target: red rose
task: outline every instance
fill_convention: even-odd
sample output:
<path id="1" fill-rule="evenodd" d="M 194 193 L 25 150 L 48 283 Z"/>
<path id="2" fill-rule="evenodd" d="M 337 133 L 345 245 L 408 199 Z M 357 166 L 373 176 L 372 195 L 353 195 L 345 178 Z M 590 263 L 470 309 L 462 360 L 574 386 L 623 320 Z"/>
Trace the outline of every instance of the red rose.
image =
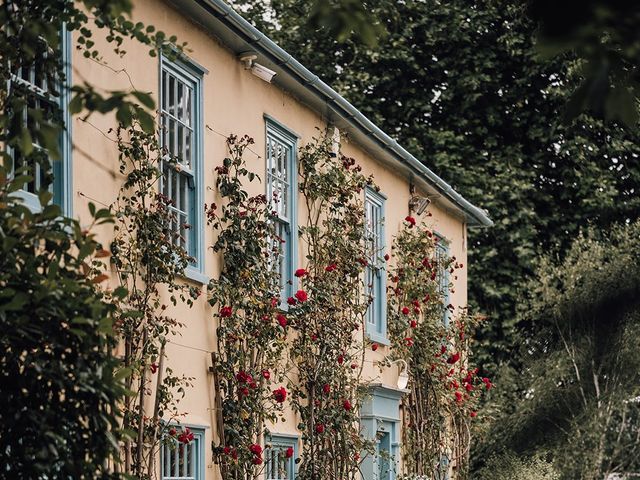
<path id="1" fill-rule="evenodd" d="M 328 272 L 332 272 L 337 269 L 337 265 L 335 264 L 331 264 L 326 267 L 325 266 L 325 271 Z"/>
<path id="2" fill-rule="evenodd" d="M 447 363 L 452 365 L 456 363 L 460 358 L 460 354 L 458 353 L 456 353 L 449 357 L 449 358 L 447 361 Z"/>
<path id="3" fill-rule="evenodd" d="M 249 448 L 250 452 L 254 454 L 255 455 L 260 456 L 262 453 L 262 448 L 260 445 L 256 444 L 252 444 Z"/>
<path id="4" fill-rule="evenodd" d="M 484 383 L 487 390 L 491 389 L 492 388 L 492 384 L 490 380 L 486 377 L 481 380 L 484 382 Z"/>
<path id="5" fill-rule="evenodd" d="M 249 395 L 249 391 L 248 388 L 244 387 L 243 387 L 240 392 L 242 396 L 247 396 Z"/>
<path id="6" fill-rule="evenodd" d="M 413 337 L 406 337 L 405 340 L 405 344 L 410 347 L 413 346 L 414 342 L 412 338 Z"/>
<path id="7" fill-rule="evenodd" d="M 368 265 L 368 261 L 367 260 L 362 258 L 358 258 L 357 260 L 362 266 L 366 266 Z"/>
<path id="8" fill-rule="evenodd" d="M 429 296 L 428 294 L 424 297 L 423 302 L 426 303 L 430 300 L 430 295 Z"/>
<path id="9" fill-rule="evenodd" d="M 251 381 L 252 379 L 251 375 L 246 372 L 241 370 L 236 375 L 236 380 L 240 383 L 247 383 Z"/>
<path id="10" fill-rule="evenodd" d="M 410 311 L 408 307 L 404 306 L 406 307 L 401 308 L 403 309 L 401 310 L 404 315 L 408 315 Z"/>
<path id="11" fill-rule="evenodd" d="M 343 402 L 343 408 L 348 411 L 350 411 L 352 409 L 352 405 L 351 405 L 350 401 L 345 399 Z"/>
<path id="12" fill-rule="evenodd" d="M 274 308 L 279 304 L 279 299 L 275 297 L 271 299 L 271 307 Z"/>
<path id="13" fill-rule="evenodd" d="M 232 458 L 235 460 L 239 459 L 238 458 L 238 453 L 236 449 L 233 449 L 231 453 Z"/>
<path id="14" fill-rule="evenodd" d="M 294 453 L 294 451 L 293 447 L 288 447 L 285 451 L 285 456 L 286 458 L 290 458 L 293 457 Z"/>
<path id="15" fill-rule="evenodd" d="M 252 380 L 248 385 L 250 389 L 255 389 L 257 388 L 257 384 L 256 382 Z"/>
<path id="16" fill-rule="evenodd" d="M 153 375 L 154 374 L 156 373 L 158 369 L 158 366 L 155 362 L 150 365 L 150 369 Z"/>
<path id="17" fill-rule="evenodd" d="M 229 455 L 231 452 L 231 448 L 229 446 L 225 446 L 223 449 L 224 454 Z"/>
<path id="18" fill-rule="evenodd" d="M 276 318 L 278 322 L 283 328 L 287 326 L 287 321 L 286 317 L 282 314 L 278 314 Z"/>
<path id="19" fill-rule="evenodd" d="M 406 216 L 408 217 L 405 217 L 405 221 L 409 224 L 409 228 L 411 228 L 416 225 L 416 221 L 414 217 L 410 216 Z"/>
<path id="20" fill-rule="evenodd" d="M 351 366 L 351 368 L 355 370 L 357 367 L 358 369 L 358 364 L 354 363 L 352 363 Z"/>
<path id="21" fill-rule="evenodd" d="M 384 255 L 384 260 L 387 261 L 391 258 L 390 257 L 388 253 Z"/>
<path id="22" fill-rule="evenodd" d="M 263 461 L 261 457 L 254 456 L 252 460 L 252 464 L 257 465 L 263 464 L 262 463 Z"/>
<path id="23" fill-rule="evenodd" d="M 410 327 L 412 328 L 416 328 L 417 324 L 418 323 L 414 320 L 411 320 L 410 323 Z"/>
<path id="24" fill-rule="evenodd" d="M 302 268 L 295 270 L 295 276 L 299 278 L 308 275 L 308 271 Z"/>
<path id="25" fill-rule="evenodd" d="M 377 343 L 373 343 L 371 347 L 372 351 L 376 351 L 378 349 L 378 345 Z"/>
<path id="26" fill-rule="evenodd" d="M 303 290 L 299 290 L 295 293 L 295 297 L 298 301 L 303 302 L 307 301 L 308 297 L 307 293 Z"/>
<path id="27" fill-rule="evenodd" d="M 469 392 L 471 392 L 473 389 L 473 385 L 469 383 L 468 382 L 465 386 L 465 389 Z"/>
<path id="28" fill-rule="evenodd" d="M 414 307 L 413 312 L 414 310 L 414 314 L 420 314 L 420 309 L 416 307 Z"/>
<path id="29" fill-rule="evenodd" d="M 273 397 L 277 403 L 282 403 L 285 401 L 287 394 L 285 387 L 281 387 L 273 391 Z"/>
<path id="30" fill-rule="evenodd" d="M 471 418 L 475 418 L 477 416 L 477 412 L 476 411 L 472 411 L 471 413 L 470 411 L 470 416 Z"/>
<path id="31" fill-rule="evenodd" d="M 175 428 L 171 428 L 169 431 L 169 435 L 173 437 L 174 436 L 175 436 L 177 432 Z"/>
<path id="32" fill-rule="evenodd" d="M 360 457 L 361 456 L 357 453 L 354 455 L 354 459 L 356 462 L 359 461 Z"/>
<path id="33" fill-rule="evenodd" d="M 339 355 L 337 359 L 338 363 L 341 364 L 344 362 L 344 357 L 343 355 Z"/>
<path id="34" fill-rule="evenodd" d="M 455 395 L 456 402 L 458 402 L 458 403 L 462 402 L 463 397 L 461 392 L 457 391 L 456 391 L 454 395 Z"/>
<path id="35" fill-rule="evenodd" d="M 324 432 L 325 428 L 323 424 L 317 424 L 315 428 L 315 429 L 318 434 L 322 434 Z"/>
<path id="36" fill-rule="evenodd" d="M 263 378 L 267 380 L 271 379 L 270 378 L 270 372 L 267 370 L 263 370 L 262 373 Z"/>
<path id="37" fill-rule="evenodd" d="M 297 302 L 295 298 L 291 297 L 290 296 L 287 300 L 287 303 L 290 305 L 295 305 Z"/>
<path id="38" fill-rule="evenodd" d="M 444 345 L 442 345 L 441 348 L 440 353 L 442 354 L 446 353 L 447 349 L 448 348 Z"/>
<path id="39" fill-rule="evenodd" d="M 324 393 L 329 395 L 331 388 L 329 384 L 324 384 L 322 388 Z"/>
<path id="40" fill-rule="evenodd" d="M 220 317 L 222 318 L 226 318 L 231 316 L 233 312 L 231 306 L 225 306 L 220 309 Z"/>

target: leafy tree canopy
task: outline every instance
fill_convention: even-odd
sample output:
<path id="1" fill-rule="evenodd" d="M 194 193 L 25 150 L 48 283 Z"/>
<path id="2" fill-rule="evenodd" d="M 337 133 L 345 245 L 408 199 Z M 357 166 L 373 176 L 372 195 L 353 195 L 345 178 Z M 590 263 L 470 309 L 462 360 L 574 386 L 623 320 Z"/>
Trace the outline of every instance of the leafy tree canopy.
<path id="1" fill-rule="evenodd" d="M 249 18 L 386 130 L 470 200 L 486 209 L 495 222 L 494 228 L 470 231 L 470 292 L 472 306 L 490 315 L 481 337 L 483 349 L 482 364 L 491 371 L 498 362 L 511 361 L 510 349 L 515 343 L 516 303 L 525 290 L 526 279 L 533 273 L 538 252 L 564 252 L 581 227 L 591 224 L 605 227 L 616 221 L 635 217 L 639 208 L 640 167 L 635 148 L 638 142 L 638 133 L 582 114 L 569 126 L 561 120 L 563 109 L 580 80 L 578 62 L 569 54 L 550 60 L 540 58 L 534 43 L 537 26 L 520 2 L 497 0 L 409 1 L 403 2 L 380 0 L 367 5 L 369 13 L 382 20 L 387 33 L 375 50 L 352 39 L 341 43 L 326 30 L 306 21 L 312 13 L 308 2 L 300 0 L 274 0 L 268 4 L 253 0 L 236 1 L 243 6 Z"/>
<path id="2" fill-rule="evenodd" d="M 538 276 L 531 282 L 529 298 L 523 315 L 527 322 L 523 333 L 527 339 L 520 353 L 524 366 L 510 386 L 519 390 L 519 401 L 511 404 L 502 401 L 503 408 L 482 442 L 483 447 L 476 455 L 478 463 L 509 446 L 517 454 L 527 456 L 534 452 L 548 455 L 562 479 L 603 479 L 612 473 L 637 472 L 640 468 L 640 445 L 637 440 L 640 433 L 640 356 L 636 345 L 640 327 L 640 221 L 614 229 L 607 235 L 592 229 L 578 237 L 569 249 L 563 261 L 557 263 L 548 257 L 542 262 Z"/>

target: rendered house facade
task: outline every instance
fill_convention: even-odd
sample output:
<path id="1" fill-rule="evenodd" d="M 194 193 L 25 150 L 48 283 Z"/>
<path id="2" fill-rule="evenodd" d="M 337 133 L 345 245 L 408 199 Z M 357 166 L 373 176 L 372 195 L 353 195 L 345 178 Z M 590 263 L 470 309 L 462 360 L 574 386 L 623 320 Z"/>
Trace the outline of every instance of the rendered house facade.
<path id="1" fill-rule="evenodd" d="M 430 223 L 439 236 L 441 252 L 467 263 L 467 228 L 491 225 L 490 219 L 362 115 L 354 107 L 219 0 L 135 1 L 134 17 L 187 41 L 190 50 L 181 61 L 150 57 L 144 48 L 131 42 L 123 59 L 111 55 L 103 48 L 108 67 L 86 59 L 73 49 L 73 34 L 65 34 L 71 81 L 85 80 L 107 90 L 134 88 L 154 93 L 162 125 L 161 144 L 182 161 L 180 171 L 162 165 L 164 177 L 159 189 L 174 200 L 176 223 L 170 227 L 179 234 L 184 247 L 196 260 L 185 273 L 185 281 L 202 286 L 220 271 L 220 260 L 209 247 L 215 243 L 214 232 L 204 223 L 204 205 L 218 202 L 214 169 L 226 155 L 226 136 L 247 134 L 256 140 L 249 165 L 264 181 L 251 187 L 269 195 L 279 192 L 277 231 L 285 241 L 279 269 L 284 278 L 292 278 L 295 270 L 303 264 L 304 253 L 296 241 L 298 224 L 297 149 L 323 130 L 334 127 L 348 139 L 341 146 L 343 154 L 356 159 L 366 175 L 373 174 L 380 191 L 367 190 L 363 197 L 367 219 L 377 249 L 388 248 L 410 210 L 411 198 L 430 198 Z M 214 386 L 209 370 L 215 339 L 211 308 L 203 297 L 190 309 L 177 307 L 170 313 L 185 324 L 181 337 L 168 344 L 167 357 L 173 371 L 195 379 L 179 408 L 187 413 L 181 421 L 196 434 L 185 454 L 189 456 L 188 468 L 174 458 L 175 452 L 169 449 L 162 450 L 159 478 L 213 480 L 221 477 L 210 452 L 217 439 L 214 403 Z M 371 395 L 361 409 L 363 434 L 377 439 L 377 449 L 386 454 L 365 458 L 361 467 L 366 480 L 395 478 L 400 449 L 402 391 L 398 387 L 398 368 L 394 366 L 380 373 L 373 365 L 387 354 L 385 279 L 374 264 L 365 272 L 375 297 L 367 313 L 366 326 L 369 337 L 381 347 L 368 353 L 364 375 L 371 383 Z M 54 186 L 55 198 L 70 216 L 88 219 L 88 204 L 108 205 L 115 201 L 122 183 L 114 141 L 107 133 L 114 125 L 114 118 L 93 116 L 88 122 L 74 121 L 64 139 L 64 158 Z M 299 449 L 300 436 L 294 412 L 287 412 L 287 422 L 273 426 L 269 444 L 276 446 L 267 462 L 284 466 L 277 471 L 265 468 L 265 479 L 295 478 L 295 453 L 291 458 L 277 457 L 285 448 Z M 458 273 L 453 294 L 447 300 L 455 306 L 467 305 L 467 280 L 465 268 Z M 255 53 L 255 61 L 276 73 L 270 83 L 251 72 L 240 58 L 247 52 Z M 105 245 L 109 242 L 109 230 L 101 231 Z"/>

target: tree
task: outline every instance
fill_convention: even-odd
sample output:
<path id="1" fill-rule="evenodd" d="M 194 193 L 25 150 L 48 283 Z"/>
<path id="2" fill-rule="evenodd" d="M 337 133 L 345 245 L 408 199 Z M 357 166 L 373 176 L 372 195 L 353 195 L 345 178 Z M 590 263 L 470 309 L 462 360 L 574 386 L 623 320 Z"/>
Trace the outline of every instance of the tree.
<path id="1" fill-rule="evenodd" d="M 504 450 L 506 444 L 518 455 L 525 457 L 536 451 L 550 458 L 561 479 L 602 479 L 613 473 L 623 474 L 640 470 L 640 355 L 636 349 L 640 327 L 640 221 L 617 227 L 604 234 L 591 228 L 574 240 L 563 261 L 558 262 L 549 257 L 542 262 L 537 277 L 531 282 L 525 317 L 528 326 L 521 354 L 525 366 L 520 373 L 520 392 L 517 404 L 498 417 L 477 455 L 478 462 Z"/>
<path id="2" fill-rule="evenodd" d="M 64 218 L 62 209 L 53 203 L 52 186 L 62 160 L 60 137 L 66 127 L 62 106 L 69 88 L 74 94 L 67 108 L 71 114 L 114 114 L 120 129 L 136 128 L 155 138 L 156 126 L 151 113 L 155 104 L 147 93 L 136 91 L 97 91 L 88 83 L 66 86 L 63 32 L 75 31 L 76 44 L 85 56 L 101 64 L 100 52 L 95 48 L 94 35 L 102 34 L 117 55 L 123 55 L 126 38 L 148 46 L 153 57 L 159 50 L 173 56 L 176 39 L 130 19 L 132 5 L 129 0 L 42 1 L 14 0 L 0 4 L 0 82 L 0 158 L 0 243 L 2 248 L 0 282 L 0 337 L 3 392 L 0 434 L 4 473 L 33 478 L 109 478 L 120 468 L 118 447 L 125 444 L 124 472 L 144 479 L 146 470 L 154 471 L 153 454 L 160 436 L 157 428 L 159 408 L 170 402 L 177 381 L 167 373 L 155 389 L 164 401 L 157 401 L 151 429 L 143 416 L 145 376 L 149 361 L 164 354 L 155 350 L 169 331 L 163 330 L 160 301 L 153 293 L 144 298 L 147 302 L 135 302 L 142 287 L 103 289 L 97 287 L 108 278 L 103 260 L 112 255 L 73 219 Z M 124 363 L 115 355 L 118 343 L 148 329 L 147 322 L 154 323 L 150 342 L 140 342 L 145 355 L 134 357 L 125 353 Z M 154 268 L 152 263 L 134 256 L 145 248 L 132 252 L 122 234 L 118 245 L 130 258 L 116 258 L 117 266 L 141 270 Z M 117 212 L 118 223 L 131 237 L 141 231 L 135 221 L 131 199 L 124 192 L 119 199 L 131 208 Z M 144 156 L 145 146 L 131 133 L 125 148 L 121 142 L 120 154 L 134 162 Z M 157 182 L 157 165 L 152 165 L 135 181 L 128 177 L 124 189 L 134 189 L 150 178 Z M 97 210 L 90 204 L 90 210 L 99 225 L 111 219 L 109 209 Z M 146 290 L 171 277 L 172 271 L 163 276 L 156 274 Z M 166 243 L 157 248 L 173 261 L 175 250 L 165 249 Z M 133 404 L 140 406 L 134 414 L 121 407 Z M 39 205 L 26 205 L 23 198 L 37 198 Z M 136 449 L 137 462 L 131 462 L 131 443 Z M 142 466 L 142 449 L 151 460 Z M 137 387 L 139 393 L 133 401 L 129 392 Z M 133 442 L 131 430 L 137 428 L 137 442 Z M 154 226 L 160 229 L 167 225 L 156 221 Z M 157 243 L 147 242 L 146 247 L 157 247 Z M 127 274 L 120 276 L 127 287 Z M 141 370 L 142 382 L 135 374 Z M 136 422 L 136 413 L 144 420 Z"/>
<path id="3" fill-rule="evenodd" d="M 530 1 L 530 14 L 540 25 L 538 51 L 546 57 L 573 51 L 581 61 L 579 67 L 583 80 L 572 94 L 565 113 L 570 120 L 587 109 L 600 117 L 620 121 L 631 129 L 637 128 L 638 116 L 638 82 L 640 73 L 638 67 L 638 52 L 640 48 L 640 38 L 637 32 L 640 19 L 640 8 L 636 2 L 597 0 L 563 2 L 559 4 L 545 0 Z"/>
<path id="4" fill-rule="evenodd" d="M 0 456 L 4 476 L 16 476 L 24 478 L 111 478 L 104 460 L 115 456 L 119 436 L 116 412 L 118 403 L 124 398 L 125 390 L 118 374 L 119 362 L 111 353 L 117 341 L 113 333 L 114 310 L 97 285 L 105 279 L 96 261 L 102 251 L 96 240 L 75 221 L 61 217 L 58 206 L 47 204 L 52 196 L 47 192 L 41 192 L 42 211 L 34 214 L 12 194 L 24 184 L 25 176 L 8 180 L 6 171 L 0 166 L 0 378 L 2 382 L 0 401 Z M 109 212 L 96 211 L 97 223 L 109 222 Z"/>
<path id="5" fill-rule="evenodd" d="M 474 203 L 487 209 L 496 225 L 490 229 L 469 231 L 470 298 L 473 307 L 490 315 L 481 332 L 480 363 L 491 372 L 502 362 L 510 362 L 516 322 L 516 305 L 534 271 L 538 253 L 556 251 L 561 255 L 586 222 L 605 228 L 613 222 L 636 217 L 639 206 L 640 168 L 634 149 L 638 141 L 637 133 L 584 115 L 568 126 L 561 121 L 561 113 L 579 79 L 570 54 L 550 60 L 540 59 L 533 43 L 537 26 L 520 2 L 489 0 L 439 2 L 434 0 L 398 2 L 380 0 L 369 5 L 370 12 L 383 20 L 388 34 L 374 50 L 352 40 L 342 42 L 304 20 L 310 15 L 309 3 L 299 0 L 273 0 L 268 14 L 252 18 L 283 46 L 333 86 L 349 100 Z M 256 5 L 249 0 L 241 3 Z"/>

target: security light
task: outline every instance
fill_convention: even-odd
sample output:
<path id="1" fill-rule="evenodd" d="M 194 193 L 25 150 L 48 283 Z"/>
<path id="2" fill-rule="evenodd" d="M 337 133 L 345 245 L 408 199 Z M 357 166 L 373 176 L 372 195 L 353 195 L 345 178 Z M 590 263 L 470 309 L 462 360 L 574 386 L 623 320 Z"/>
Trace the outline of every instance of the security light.
<path id="1" fill-rule="evenodd" d="M 256 60 L 258 57 L 256 53 L 252 51 L 248 51 L 239 54 L 238 56 L 239 60 L 243 63 L 245 70 L 250 70 L 252 74 L 253 74 L 264 81 L 270 83 L 272 79 L 276 74 L 276 72 L 256 62 Z"/>
<path id="2" fill-rule="evenodd" d="M 418 215 L 422 215 L 431 202 L 431 199 L 428 197 L 424 197 L 417 195 L 413 195 L 409 201 L 409 207 L 410 211 L 414 211 Z"/>
<path id="3" fill-rule="evenodd" d="M 399 374 L 397 382 L 397 386 L 400 390 L 404 390 L 407 386 L 409 381 L 409 371 L 407 361 L 400 359 L 391 363 L 392 365 L 395 364 L 402 363 L 403 365 L 402 369 Z"/>
<path id="4" fill-rule="evenodd" d="M 260 64 L 254 62 L 251 68 L 251 71 L 254 75 L 270 84 L 272 79 L 277 73 Z"/>

